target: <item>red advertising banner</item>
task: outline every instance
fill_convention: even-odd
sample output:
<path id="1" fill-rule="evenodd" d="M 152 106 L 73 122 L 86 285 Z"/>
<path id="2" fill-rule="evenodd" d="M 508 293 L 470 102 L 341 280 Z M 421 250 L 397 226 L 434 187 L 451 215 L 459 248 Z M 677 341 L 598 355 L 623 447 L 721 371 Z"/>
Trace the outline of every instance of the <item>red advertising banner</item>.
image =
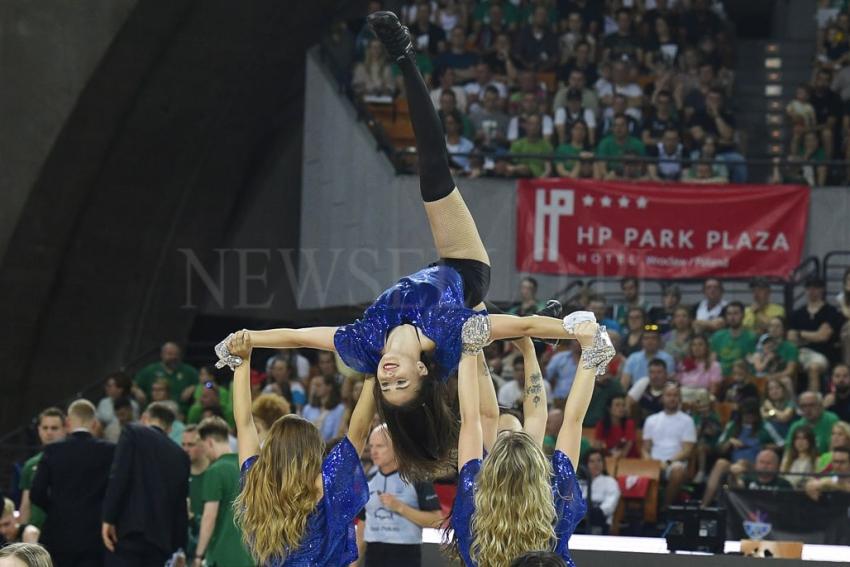
<path id="1" fill-rule="evenodd" d="M 633 276 L 664 279 L 679 278 L 773 276 L 786 278 L 800 262 L 805 236 L 810 194 L 808 187 L 780 185 L 704 185 L 608 182 L 565 179 L 535 179 L 518 181 L 517 266 L 519 271 L 556 274 L 611 276 Z"/>

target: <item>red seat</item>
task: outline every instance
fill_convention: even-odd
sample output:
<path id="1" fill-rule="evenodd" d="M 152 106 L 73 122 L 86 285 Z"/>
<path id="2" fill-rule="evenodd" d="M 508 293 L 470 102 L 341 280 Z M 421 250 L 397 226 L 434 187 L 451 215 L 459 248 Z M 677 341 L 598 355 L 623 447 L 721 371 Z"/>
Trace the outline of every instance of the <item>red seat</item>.
<path id="1" fill-rule="evenodd" d="M 451 512 L 454 502 L 457 490 L 456 484 L 452 484 L 435 482 L 434 485 L 435 489 L 441 508 L 444 517 L 448 517 Z"/>

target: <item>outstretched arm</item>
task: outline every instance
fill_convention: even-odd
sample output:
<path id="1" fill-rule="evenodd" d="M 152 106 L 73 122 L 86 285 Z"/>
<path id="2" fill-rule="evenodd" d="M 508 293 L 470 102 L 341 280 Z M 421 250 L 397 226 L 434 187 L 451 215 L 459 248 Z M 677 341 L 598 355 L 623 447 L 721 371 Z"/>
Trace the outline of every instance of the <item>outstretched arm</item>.
<path id="1" fill-rule="evenodd" d="M 370 431 L 372 421 L 376 412 L 376 407 L 374 390 L 375 384 L 375 377 L 372 375 L 368 375 L 365 381 L 359 398 L 352 413 L 347 436 L 359 455 L 363 451 Z"/>
<path id="2" fill-rule="evenodd" d="M 483 352 L 480 352 L 477 357 L 479 402 L 479 406 L 483 439 L 483 448 L 490 452 L 498 434 L 499 414 L 498 402 L 493 382 L 487 362 Z"/>
<path id="3" fill-rule="evenodd" d="M 244 362 L 235 369 L 232 390 L 234 418 L 237 432 L 238 450 L 238 455 L 240 466 L 249 458 L 259 453 L 260 448 L 259 437 L 253 419 L 250 380 L 250 358 L 253 345 L 250 332 L 244 330 L 234 334 L 227 347 L 231 353 L 242 358 Z"/>
<path id="4" fill-rule="evenodd" d="M 548 402 L 546 390 L 533 342 L 530 338 L 526 337 L 513 342 L 523 355 L 525 374 L 525 388 L 523 404 L 523 411 L 524 417 L 523 430 L 531 436 L 538 445 L 542 447 L 548 416 L 547 406 Z"/>
<path id="5" fill-rule="evenodd" d="M 477 354 L 464 354 L 461 359 L 458 371 L 458 392 L 461 420 L 461 424 L 458 445 L 458 470 L 460 471 L 466 463 L 475 459 L 481 459 L 483 455 L 483 436 L 479 404 L 478 367 L 478 359 Z"/>
<path id="6" fill-rule="evenodd" d="M 301 329 L 275 329 L 256 331 L 246 331 L 250 337 L 253 347 L 266 348 L 311 348 L 331 351 L 335 350 L 334 343 L 334 337 L 337 327 L 313 327 Z"/>
<path id="7" fill-rule="evenodd" d="M 551 317 L 535 315 L 520 317 L 515 315 L 501 314 L 490 314 L 491 328 L 491 340 L 495 340 L 519 337 L 527 337 L 559 339 L 572 339 L 576 337 L 565 330 L 561 319 Z"/>
<path id="8" fill-rule="evenodd" d="M 562 451 L 571 461 L 575 467 L 579 461 L 583 422 L 592 397 L 595 380 L 596 368 L 584 368 L 585 350 L 592 346 L 598 327 L 597 323 L 584 322 L 576 325 L 576 338 L 582 346 L 582 356 L 578 365 L 578 369 L 564 408 L 564 419 L 556 443 L 556 449 Z"/>

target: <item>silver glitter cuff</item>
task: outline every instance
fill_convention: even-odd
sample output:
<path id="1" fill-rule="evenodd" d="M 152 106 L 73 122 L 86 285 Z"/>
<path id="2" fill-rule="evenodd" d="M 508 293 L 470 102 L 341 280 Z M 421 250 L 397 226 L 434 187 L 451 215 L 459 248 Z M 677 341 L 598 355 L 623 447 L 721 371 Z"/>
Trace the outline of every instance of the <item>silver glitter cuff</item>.
<path id="1" fill-rule="evenodd" d="M 227 345 L 229 341 L 233 336 L 233 334 L 231 334 L 215 346 L 215 352 L 219 360 L 215 363 L 215 367 L 220 369 L 227 365 L 231 370 L 235 371 L 235 369 L 243 363 L 243 359 L 241 357 L 231 354 L 228 349 Z"/>
<path id="2" fill-rule="evenodd" d="M 582 354 L 583 366 L 585 369 L 596 368 L 596 376 L 603 376 L 607 371 L 608 365 L 615 355 L 616 351 L 604 325 L 600 325 L 595 336 L 592 346 L 584 349 Z"/>
<path id="3" fill-rule="evenodd" d="M 488 315 L 473 315 L 463 324 L 461 333 L 462 345 L 462 353 L 468 355 L 476 355 L 490 342 L 491 330 L 491 323 Z"/>
<path id="4" fill-rule="evenodd" d="M 594 314 L 589 311 L 575 311 L 563 318 L 563 326 L 566 332 L 571 334 L 575 334 L 575 326 L 583 322 L 597 322 Z"/>

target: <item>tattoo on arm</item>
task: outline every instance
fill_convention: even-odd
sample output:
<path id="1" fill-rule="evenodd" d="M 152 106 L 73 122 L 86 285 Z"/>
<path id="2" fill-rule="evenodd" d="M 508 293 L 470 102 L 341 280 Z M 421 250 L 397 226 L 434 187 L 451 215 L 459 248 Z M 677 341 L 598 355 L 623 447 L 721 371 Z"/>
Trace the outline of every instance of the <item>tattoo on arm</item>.
<path id="1" fill-rule="evenodd" d="M 536 407 L 538 406 L 540 401 L 540 394 L 543 388 L 542 381 L 542 375 L 538 372 L 533 372 L 529 378 L 529 383 L 526 388 L 526 395 L 534 395 L 533 401 Z"/>

